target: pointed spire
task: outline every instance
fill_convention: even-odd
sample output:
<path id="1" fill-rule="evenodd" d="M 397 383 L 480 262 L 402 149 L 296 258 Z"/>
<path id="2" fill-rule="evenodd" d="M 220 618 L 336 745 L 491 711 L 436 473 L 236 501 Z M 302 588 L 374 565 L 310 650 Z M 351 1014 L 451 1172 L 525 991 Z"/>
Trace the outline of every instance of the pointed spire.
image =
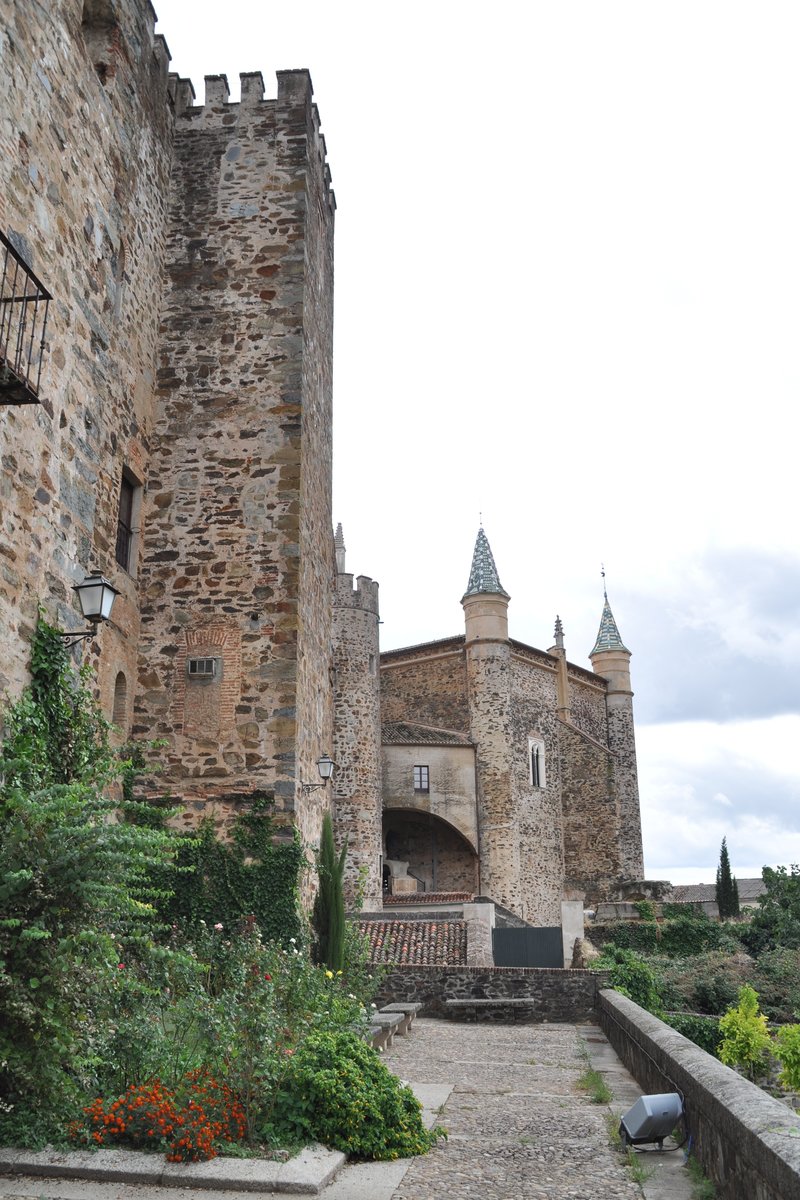
<path id="1" fill-rule="evenodd" d="M 482 526 L 477 534 L 469 580 L 465 596 L 477 594 L 495 593 L 503 596 L 508 600 L 508 595 L 501 585 L 492 552 Z"/>
<path id="2" fill-rule="evenodd" d="M 620 650 L 630 653 L 624 645 L 609 604 L 607 594 L 604 585 L 604 603 L 599 630 L 595 644 L 589 657 L 601 652 L 611 650 Z"/>
<path id="3" fill-rule="evenodd" d="M 345 551 L 346 549 L 343 536 L 342 524 L 338 522 L 334 540 L 335 549 L 337 573 L 341 574 L 345 572 Z"/>
<path id="4" fill-rule="evenodd" d="M 560 649 L 564 650 L 564 636 L 563 625 L 560 616 L 557 614 L 555 622 L 555 646 Z"/>

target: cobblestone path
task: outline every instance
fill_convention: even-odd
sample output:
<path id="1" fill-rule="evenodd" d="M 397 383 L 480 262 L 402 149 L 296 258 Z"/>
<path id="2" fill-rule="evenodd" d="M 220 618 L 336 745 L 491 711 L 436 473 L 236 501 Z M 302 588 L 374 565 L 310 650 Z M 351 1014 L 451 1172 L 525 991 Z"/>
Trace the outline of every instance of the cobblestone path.
<path id="1" fill-rule="evenodd" d="M 397 1038 L 385 1057 L 386 1065 L 402 1078 L 419 1084 L 450 1082 L 455 1085 L 440 1117 L 450 1136 L 428 1155 L 413 1160 L 392 1200 L 574 1200 L 641 1200 L 642 1192 L 629 1176 L 622 1156 L 609 1145 L 608 1108 L 592 1103 L 577 1082 L 588 1066 L 582 1054 L 581 1028 L 563 1025 L 522 1025 L 464 1024 L 418 1019 L 409 1037 Z"/>

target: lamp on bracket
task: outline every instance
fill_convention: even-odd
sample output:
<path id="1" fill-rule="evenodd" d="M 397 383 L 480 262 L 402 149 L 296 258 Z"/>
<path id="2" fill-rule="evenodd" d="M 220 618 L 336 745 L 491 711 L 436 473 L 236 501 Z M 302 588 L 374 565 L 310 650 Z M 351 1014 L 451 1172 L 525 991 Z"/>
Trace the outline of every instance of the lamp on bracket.
<path id="1" fill-rule="evenodd" d="M 82 582 L 73 586 L 73 590 L 77 593 L 84 619 L 90 623 L 90 628 L 79 632 L 61 632 L 60 636 L 68 648 L 78 642 L 95 636 L 99 625 L 109 620 L 115 599 L 119 592 L 99 571 L 93 570 L 88 573 Z"/>
<path id="2" fill-rule="evenodd" d="M 300 782 L 301 790 L 305 793 L 321 788 L 325 787 L 333 775 L 336 765 L 327 753 L 324 753 L 317 762 L 318 769 L 322 782 L 318 783 L 312 783 Z"/>

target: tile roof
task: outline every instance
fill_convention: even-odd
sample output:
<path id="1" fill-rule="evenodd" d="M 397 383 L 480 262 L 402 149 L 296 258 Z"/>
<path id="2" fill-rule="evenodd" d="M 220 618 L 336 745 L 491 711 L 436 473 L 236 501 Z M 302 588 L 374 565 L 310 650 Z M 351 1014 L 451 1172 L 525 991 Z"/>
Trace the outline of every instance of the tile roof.
<path id="1" fill-rule="evenodd" d="M 604 593 L 604 604 L 599 628 L 595 644 L 589 656 L 603 651 L 614 650 L 623 650 L 629 653 L 623 643 L 610 607 L 606 593 Z"/>
<path id="2" fill-rule="evenodd" d="M 412 893 L 383 896 L 383 905 L 429 904 L 438 903 L 458 903 L 471 902 L 475 899 L 472 893 L 464 892 L 418 892 Z"/>
<path id="3" fill-rule="evenodd" d="M 465 595 L 492 593 L 500 594 L 508 598 L 508 594 L 504 590 L 501 585 L 492 552 L 482 526 L 477 534 L 470 575 Z"/>
<path id="4" fill-rule="evenodd" d="M 392 745 L 417 745 L 421 744 L 430 745 L 454 745 L 469 746 L 473 744 L 468 734 L 409 722 L 385 722 L 382 726 L 382 743 Z"/>
<path id="5" fill-rule="evenodd" d="M 385 921 L 359 921 L 359 931 L 369 940 L 371 961 L 375 963 L 396 963 L 418 965 L 462 965 L 466 963 L 467 934 L 465 921 L 433 921 L 396 919 Z"/>
<path id="6" fill-rule="evenodd" d="M 679 903 L 714 902 L 716 898 L 716 885 L 712 883 L 690 885 L 676 885 L 673 889 L 674 900 Z M 740 902 L 753 901 L 766 892 L 765 886 L 761 878 L 752 878 L 736 879 Z"/>

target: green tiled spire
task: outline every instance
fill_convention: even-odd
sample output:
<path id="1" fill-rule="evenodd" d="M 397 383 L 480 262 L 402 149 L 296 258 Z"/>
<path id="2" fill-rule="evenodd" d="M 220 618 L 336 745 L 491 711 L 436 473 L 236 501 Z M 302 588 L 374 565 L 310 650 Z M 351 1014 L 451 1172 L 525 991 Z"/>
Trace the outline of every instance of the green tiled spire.
<path id="1" fill-rule="evenodd" d="M 482 526 L 478 533 L 475 546 L 469 580 L 465 595 L 492 593 L 500 594 L 508 599 L 508 595 L 501 585 L 492 552 Z"/>
<path id="2" fill-rule="evenodd" d="M 630 653 L 624 645 L 609 604 L 607 595 L 604 589 L 604 603 L 598 635 L 590 656 L 604 651 L 615 650 L 620 650 Z"/>

